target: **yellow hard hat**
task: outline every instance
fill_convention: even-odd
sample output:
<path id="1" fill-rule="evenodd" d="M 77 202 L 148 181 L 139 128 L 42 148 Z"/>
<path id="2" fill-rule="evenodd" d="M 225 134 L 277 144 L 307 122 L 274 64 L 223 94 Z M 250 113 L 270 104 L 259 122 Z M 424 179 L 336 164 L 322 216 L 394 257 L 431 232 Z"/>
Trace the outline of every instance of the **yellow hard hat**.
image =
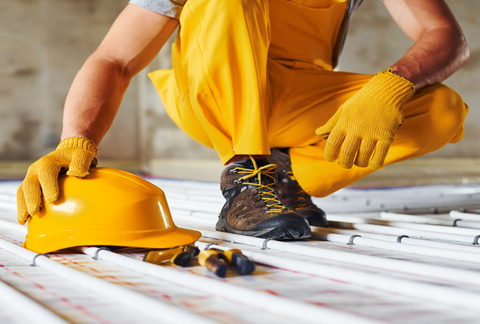
<path id="1" fill-rule="evenodd" d="M 174 223 L 163 191 L 151 183 L 142 178 L 127 172 L 109 168 L 92 168 L 89 175 L 84 178 L 65 176 L 59 178 L 60 197 L 54 204 L 44 203 L 40 213 L 28 219 L 28 232 L 23 247 L 38 253 L 46 253 L 65 248 L 77 246 L 93 246 L 104 245 L 162 249 L 193 243 L 201 237 L 201 233 L 193 230 L 178 228 Z"/>

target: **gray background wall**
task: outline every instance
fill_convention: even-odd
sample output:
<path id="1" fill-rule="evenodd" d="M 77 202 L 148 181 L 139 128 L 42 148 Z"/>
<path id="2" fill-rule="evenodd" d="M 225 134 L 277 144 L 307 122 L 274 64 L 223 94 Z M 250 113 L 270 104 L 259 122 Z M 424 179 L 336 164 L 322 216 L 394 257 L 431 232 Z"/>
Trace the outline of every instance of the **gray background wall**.
<path id="1" fill-rule="evenodd" d="M 58 143 L 60 137 L 63 104 L 70 85 L 76 73 L 86 59 L 97 47 L 113 21 L 128 1 L 120 0 L 16 0 L 0 2 L 0 161 L 11 161 L 34 160 L 51 151 Z M 101 145 L 100 159 L 139 161 L 145 169 L 153 158 L 189 158 L 197 156 L 203 159 L 213 159 L 217 156 L 212 150 L 200 146 L 186 136 L 169 120 L 153 87 L 146 76 L 147 71 L 169 67 L 169 50 L 167 46 L 149 67 L 134 79 L 124 99 L 122 106 L 113 126 Z M 375 73 L 397 61 L 412 43 L 394 23 L 380 1 L 366 0 L 354 18 L 339 68 L 341 70 L 363 73 Z M 467 132 L 464 140 L 457 145 L 450 145 L 430 155 L 438 157 L 480 157 L 480 113 L 477 108 L 480 97 L 480 42 L 477 36 L 480 25 L 480 2 L 475 0 L 448 1 L 450 6 L 465 31 L 471 50 L 471 58 L 465 67 L 445 83 L 461 94 L 471 109 L 467 122 Z"/>

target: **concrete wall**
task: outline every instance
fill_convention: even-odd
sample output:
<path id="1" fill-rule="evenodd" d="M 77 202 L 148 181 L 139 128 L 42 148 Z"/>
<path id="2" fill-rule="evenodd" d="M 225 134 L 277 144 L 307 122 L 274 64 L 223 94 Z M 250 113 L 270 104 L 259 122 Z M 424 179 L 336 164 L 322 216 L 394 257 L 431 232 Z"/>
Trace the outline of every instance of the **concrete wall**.
<path id="1" fill-rule="evenodd" d="M 97 47 L 115 18 L 126 4 L 128 0 L 17 0 L 0 2 L 0 160 L 33 160 L 51 151 L 58 143 L 60 134 L 63 104 L 69 87 L 76 73 L 90 53 Z M 169 120 L 153 87 L 146 76 L 147 71 L 169 67 L 169 49 L 167 46 L 149 68 L 134 79 L 125 97 L 115 123 L 101 145 L 100 159 L 140 160 L 144 169 L 152 158 L 189 158 L 198 156 L 205 159 L 216 158 L 215 152 L 199 145 L 185 135 Z M 398 60 L 411 44 L 391 19 L 380 1 L 367 0 L 355 16 L 340 64 L 340 69 L 363 73 L 376 73 Z M 451 156 L 480 157 L 480 112 L 475 108 L 480 100 L 478 88 L 480 81 L 480 42 L 477 36 L 480 24 L 480 2 L 473 0 L 456 1 L 447 0 L 464 29 L 471 48 L 471 57 L 468 65 L 446 82 L 464 97 L 471 109 L 467 125 L 466 138 L 459 144 L 451 145 L 433 154 L 437 156 L 447 157 Z"/>
<path id="2" fill-rule="evenodd" d="M 75 75 L 89 55 L 93 52 L 105 35 L 113 21 L 129 1 L 125 0 L 17 0 L 0 2 L 0 160 L 28 160 L 35 159 L 51 151 L 58 144 L 61 131 L 63 104 L 70 85 Z M 135 144 L 137 133 L 137 115 L 137 86 L 129 89 L 112 131 L 105 139 L 102 145 L 102 155 L 113 158 L 124 159 L 135 158 L 137 149 Z"/>

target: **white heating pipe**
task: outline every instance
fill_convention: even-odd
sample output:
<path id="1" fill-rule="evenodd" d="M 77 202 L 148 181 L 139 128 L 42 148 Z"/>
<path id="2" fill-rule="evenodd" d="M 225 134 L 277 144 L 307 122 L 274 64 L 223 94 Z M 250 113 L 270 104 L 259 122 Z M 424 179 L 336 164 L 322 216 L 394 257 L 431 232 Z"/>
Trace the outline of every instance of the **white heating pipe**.
<path id="1" fill-rule="evenodd" d="M 428 210 L 434 202 L 437 208 L 444 207 L 442 208 L 457 206 L 463 207 L 473 205 L 478 206 L 477 189 L 464 191 L 465 188 L 451 188 L 447 190 L 444 188 L 435 192 L 429 192 L 436 189 L 425 190 L 425 188 L 421 190 L 409 188 L 407 189 L 394 189 L 386 191 L 378 190 L 346 190 L 335 194 L 329 198 L 321 200 L 314 200 L 325 205 L 330 205 L 335 202 L 334 196 L 339 202 L 346 198 L 349 202 L 349 205 L 355 205 L 354 209 L 348 208 L 355 212 L 379 209 L 384 209 L 383 204 L 391 208 L 399 209 L 405 208 L 412 209 L 423 209 Z M 187 193 L 196 200 L 201 199 L 202 196 L 210 195 L 217 192 L 215 196 L 218 200 L 219 204 L 223 205 L 218 185 L 214 186 L 210 184 L 202 186 L 199 182 L 193 191 L 186 188 L 181 188 L 182 184 L 176 184 L 172 186 L 171 183 L 154 181 L 168 193 L 181 190 L 182 193 Z M 177 199 L 172 195 L 167 194 L 167 199 L 174 205 L 180 204 L 185 199 Z M 208 210 L 213 211 L 210 206 Z M 201 209 L 195 209 L 197 210 L 208 211 Z M 197 193 L 201 190 L 201 194 Z M 379 207 L 372 207 L 374 205 Z"/>
<path id="2" fill-rule="evenodd" d="M 405 244 L 418 246 L 418 245 L 454 251 L 463 251 L 468 253 L 472 253 L 476 255 L 480 254 L 480 247 L 472 245 L 464 245 L 430 240 L 410 238 L 410 237 L 402 235 L 394 236 L 390 235 L 376 234 L 354 230 L 346 230 L 331 228 L 326 228 L 312 227 L 312 232 L 316 232 L 319 230 L 325 232 L 336 234 L 355 235 L 361 235 L 362 237 L 366 237 L 374 239 L 379 240 L 398 243 L 398 239 L 401 237 L 400 243 Z"/>
<path id="3" fill-rule="evenodd" d="M 405 229 L 366 223 L 368 219 L 353 216 L 337 215 L 326 215 L 332 227 L 344 229 L 355 229 L 370 232 L 395 235 L 405 235 L 423 238 L 441 239 L 451 241 L 455 241 L 467 243 L 474 243 L 475 236 L 470 236 L 444 233 L 427 231 L 422 231 L 414 229 Z M 196 223 L 210 226 L 214 225 L 218 216 L 212 213 L 190 212 L 171 208 L 172 214 L 175 221 L 183 221 Z"/>
<path id="4" fill-rule="evenodd" d="M 398 228 L 386 226 L 371 224 L 350 223 L 338 222 L 331 221 L 330 224 L 333 228 L 352 229 L 376 233 L 395 235 L 407 235 L 413 237 L 432 239 L 439 239 L 451 241 L 455 241 L 473 244 L 475 236 L 469 236 L 436 232 L 423 231 L 419 230 L 412 229 Z"/>
<path id="5" fill-rule="evenodd" d="M 24 234 L 27 234 L 28 230 L 26 226 L 23 226 L 18 223 L 15 223 L 8 221 L 0 219 L 0 226 L 1 228 L 5 228 L 13 230 L 20 232 Z"/>
<path id="6" fill-rule="evenodd" d="M 350 235 L 339 234 L 328 231 L 323 231 L 322 228 L 317 228 L 312 234 L 312 238 L 334 242 L 366 246 L 389 250 L 436 257 L 444 258 L 461 261 L 467 261 L 476 263 L 480 263 L 480 250 L 477 250 L 477 253 L 469 253 L 460 251 L 435 248 L 416 245 L 409 245 L 401 244 L 368 238 L 360 237 L 353 237 Z"/>
<path id="7" fill-rule="evenodd" d="M 246 244 L 261 247 L 265 244 L 271 249 L 320 258 L 324 259 L 380 269 L 397 272 L 401 272 L 419 276 L 439 279 L 448 282 L 459 282 L 469 285 L 480 286 L 480 274 L 476 272 L 472 271 L 411 261 L 407 261 L 373 256 L 350 252 L 341 251 L 318 247 L 313 247 L 296 243 L 284 242 L 271 240 L 266 243 L 264 239 L 234 234 L 201 229 L 196 228 L 206 237 L 233 242 Z M 189 226 L 183 223 L 184 228 Z"/>
<path id="8" fill-rule="evenodd" d="M 225 250 L 234 249 L 242 249 L 242 253 L 255 262 L 269 266 L 313 275 L 336 280 L 364 287 L 368 289 L 373 289 L 401 295 L 432 302 L 436 302 L 456 308 L 463 308 L 472 310 L 478 313 L 478 307 L 480 300 L 480 294 L 450 287 L 424 283 L 419 281 L 413 281 L 391 277 L 374 273 L 365 272 L 341 267 L 303 261 L 258 252 L 254 252 L 244 249 L 243 245 L 227 243 L 223 241 L 219 241 L 214 245 L 209 246 Z M 209 243 L 198 241 L 196 244 L 202 251 Z"/>
<path id="9" fill-rule="evenodd" d="M 388 226 L 400 228 L 405 228 L 426 231 L 444 233 L 460 235 L 466 235 L 475 236 L 480 235 L 480 229 L 476 229 L 464 228 L 450 226 L 428 225 L 399 222 L 388 222 Z M 376 222 L 373 219 L 372 222 Z"/>
<path id="10" fill-rule="evenodd" d="M 328 309 L 320 309 L 317 307 L 277 297 L 264 293 L 251 291 L 242 287 L 238 287 L 192 275 L 146 263 L 103 250 L 98 251 L 98 257 L 106 261 L 154 276 L 169 282 L 186 284 L 191 283 L 191 287 L 221 296 L 227 299 L 233 299 L 237 302 L 246 303 L 258 308 L 258 305 L 262 305 L 262 308 L 269 308 L 270 312 L 277 313 L 284 309 L 282 316 L 292 316 L 291 311 L 287 310 L 293 307 L 296 309 L 307 308 L 302 311 L 306 316 L 305 321 L 310 322 L 312 318 L 318 318 L 318 316 L 331 318 L 332 323 L 342 320 L 354 320 L 356 324 L 360 318 Z M 9 222 L 0 220 L 0 226 L 5 227 L 24 232 L 25 227 Z M 82 248 L 83 252 L 94 257 L 99 248 Z M 279 307 L 279 304 L 286 303 L 285 307 L 290 307 L 290 308 Z M 372 323 L 376 321 L 365 320 L 365 323 Z M 295 319 L 299 319 L 299 315 L 295 313 Z"/>
<path id="11" fill-rule="evenodd" d="M 96 293 L 103 295 L 120 303 L 127 307 L 132 308 L 152 318 L 161 322 L 182 323 L 217 323 L 217 322 L 181 309 L 168 303 L 164 303 L 147 296 L 94 277 L 73 269 L 54 261 L 42 255 L 39 256 L 35 253 L 4 240 L 0 238 L 0 247 L 18 256 L 31 262 L 35 259 L 35 264 L 65 279 Z"/>
<path id="12" fill-rule="evenodd" d="M 39 324 L 65 324 L 70 323 L 63 319 L 15 289 L 2 281 L 0 281 L 0 299 L 4 305 L 15 311 L 21 317 L 28 321 L 28 323 Z"/>
<path id="13" fill-rule="evenodd" d="M 447 216 L 445 219 L 444 216 L 434 215 L 430 216 L 406 214 L 389 212 L 380 212 L 378 218 L 383 220 L 394 221 L 398 221 L 414 223 L 419 223 L 437 225 L 441 225 L 452 226 L 454 221 Z"/>
<path id="14" fill-rule="evenodd" d="M 451 212 L 450 210 L 449 216 L 452 218 L 466 220 L 468 220 L 476 222 L 480 222 L 480 214 L 471 213 L 463 212 L 452 210 Z"/>
<path id="15" fill-rule="evenodd" d="M 2 208 L 12 210 L 16 210 L 16 205 L 10 202 L 6 201 L 4 201 L 0 200 L 0 208 Z"/>
<path id="16" fill-rule="evenodd" d="M 198 211 L 214 213 L 218 213 L 222 207 L 222 203 L 202 202 L 200 201 L 186 200 L 168 199 L 168 204 L 171 209 L 176 209 L 194 211 Z"/>
<path id="17" fill-rule="evenodd" d="M 474 229 L 464 228 L 449 226 L 429 225 L 408 223 L 402 222 L 390 221 L 381 219 L 356 217 L 348 215 L 347 216 L 339 215 L 327 215 L 327 219 L 333 221 L 344 222 L 365 223 L 372 224 L 390 226 L 388 227 L 406 228 L 425 231 L 434 232 L 453 234 L 464 235 L 470 235 L 475 236 L 480 234 L 480 229 Z"/>
<path id="18" fill-rule="evenodd" d="M 276 296 L 263 292 L 249 289 L 218 280 L 211 279 L 140 261 L 111 252 L 91 247 L 93 248 L 83 248 L 83 252 L 91 256 L 97 253 L 99 259 L 143 273 L 170 282 L 215 295 L 228 300 L 266 311 L 271 313 L 290 318 L 296 322 L 318 323 L 319 318 L 325 323 L 377 323 L 378 321 L 364 317 L 356 316 L 329 308 L 316 306 L 286 298 Z"/>
<path id="19" fill-rule="evenodd" d="M 198 217 L 182 214 L 171 208 L 172 216 L 175 222 L 180 221 L 194 222 L 195 223 L 207 225 L 211 226 L 215 224 L 217 220 L 198 216 Z"/>
<path id="20" fill-rule="evenodd" d="M 430 217 L 413 215 L 409 214 L 403 214 L 387 212 L 381 212 L 379 218 L 384 220 L 397 221 L 435 225 L 454 226 L 464 228 L 473 228 L 480 229 L 480 222 L 469 222 L 464 221 L 461 217 L 457 217 L 454 219 L 442 219 L 437 216 Z M 480 221 L 480 217 L 477 219 Z"/>

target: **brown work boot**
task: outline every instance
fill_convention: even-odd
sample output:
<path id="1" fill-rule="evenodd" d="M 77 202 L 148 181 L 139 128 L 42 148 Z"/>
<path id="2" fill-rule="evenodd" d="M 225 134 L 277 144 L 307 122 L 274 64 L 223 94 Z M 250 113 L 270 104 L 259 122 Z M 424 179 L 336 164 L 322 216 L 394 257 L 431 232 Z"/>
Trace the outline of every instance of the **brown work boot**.
<path id="1" fill-rule="evenodd" d="M 292 210 L 305 217 L 311 226 L 327 227 L 328 225 L 324 211 L 319 208 L 313 203 L 309 194 L 304 191 L 298 183 L 292 171 L 290 157 L 284 150 L 278 149 L 272 149 L 271 154 L 268 158 L 269 162 L 277 165 L 278 176 L 277 193 L 280 200 L 285 207 Z"/>
<path id="2" fill-rule="evenodd" d="M 305 218 L 297 213 L 287 210 L 280 202 L 275 193 L 275 187 L 277 180 L 276 165 L 268 163 L 267 159 L 260 159 L 246 158 L 226 167 L 221 175 L 221 190 L 226 202 L 220 214 L 216 227 L 217 231 L 229 232 L 244 235 L 281 240 L 303 239 L 311 237 L 311 230 Z"/>

